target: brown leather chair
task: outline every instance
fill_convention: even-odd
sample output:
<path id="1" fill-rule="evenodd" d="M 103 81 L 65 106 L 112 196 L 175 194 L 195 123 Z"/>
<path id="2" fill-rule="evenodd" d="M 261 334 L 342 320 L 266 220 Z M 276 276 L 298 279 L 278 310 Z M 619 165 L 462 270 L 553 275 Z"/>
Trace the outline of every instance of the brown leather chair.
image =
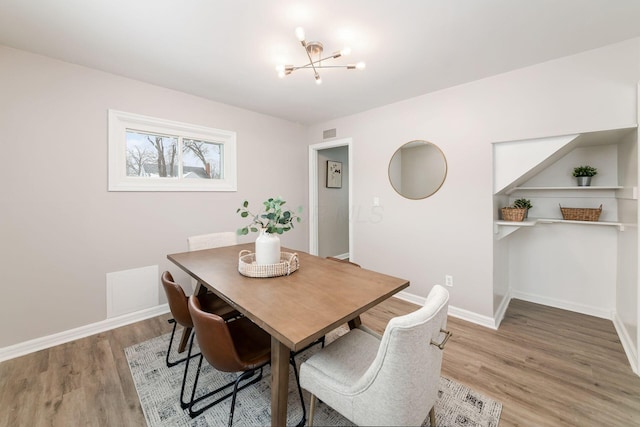
<path id="1" fill-rule="evenodd" d="M 184 328 L 182 338 L 178 350 L 179 353 L 183 352 L 189 338 L 192 334 L 193 324 L 188 306 L 188 298 L 185 294 L 183 288 L 175 282 L 170 272 L 165 270 L 160 278 L 162 282 L 173 318 L 168 321 L 173 327 L 166 358 L 166 363 L 167 367 L 172 367 L 186 360 L 185 368 L 181 390 L 181 404 L 184 409 L 187 405 L 183 398 L 187 374 L 189 366 L 189 359 L 198 355 L 191 355 L 191 347 L 188 356 L 174 361 L 170 361 L 170 356 L 177 325 L 179 324 Z M 208 293 L 198 297 L 198 298 L 204 310 L 218 315 L 227 320 L 240 316 L 241 314 L 223 300 L 213 293 Z"/>
<path id="2" fill-rule="evenodd" d="M 173 317 L 168 322 L 174 325 L 167 353 L 166 362 L 169 368 L 185 360 L 184 358 L 173 362 L 169 360 L 175 332 L 178 324 L 184 328 L 182 339 L 178 348 L 178 352 L 181 353 L 185 350 L 189 337 L 193 328 L 193 324 L 187 304 L 188 300 L 181 285 L 177 284 L 168 270 L 162 273 L 161 279 L 167 298 L 169 307 Z M 204 310 L 210 312 L 215 313 L 227 319 L 240 315 L 240 313 L 216 295 L 208 293 L 199 298 Z"/>
<path id="3" fill-rule="evenodd" d="M 227 322 L 221 317 L 215 314 L 204 312 L 198 299 L 192 296 L 188 303 L 189 310 L 194 323 L 195 333 L 201 352 L 190 401 L 188 408 L 189 415 L 194 418 L 209 408 L 232 396 L 231 407 L 227 426 L 232 426 L 237 392 L 246 387 L 259 381 L 262 377 L 263 367 L 270 363 L 271 351 L 271 338 L 269 334 L 245 317 Z M 213 368 L 223 372 L 243 372 L 235 380 L 213 391 L 199 397 L 195 398 L 203 356 Z M 303 425 L 306 420 L 306 413 L 296 365 L 291 354 L 290 362 L 293 366 L 303 411 L 303 416 L 299 425 Z M 194 405 L 233 386 L 233 391 L 222 396 L 196 410 Z"/>

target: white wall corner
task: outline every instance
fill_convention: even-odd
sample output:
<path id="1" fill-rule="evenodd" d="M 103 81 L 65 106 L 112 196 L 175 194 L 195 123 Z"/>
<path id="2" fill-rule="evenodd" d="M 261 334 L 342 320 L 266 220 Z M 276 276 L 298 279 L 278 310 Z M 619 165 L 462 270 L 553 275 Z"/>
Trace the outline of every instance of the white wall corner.
<path id="1" fill-rule="evenodd" d="M 624 324 L 615 310 L 612 314 L 612 320 L 615 328 L 632 369 L 635 374 L 640 376 L 638 359 L 638 355 L 632 339 L 631 338 Z"/>
<path id="2" fill-rule="evenodd" d="M 509 289 L 506 294 L 503 298 L 494 314 L 494 329 L 498 329 L 501 323 L 504 318 L 507 309 L 511 300 L 511 290 Z"/>
<path id="3" fill-rule="evenodd" d="M 48 348 L 109 330 L 154 317 L 168 313 L 170 311 L 167 303 L 154 307 L 101 321 L 58 333 L 38 338 L 2 348 L 0 348 L 0 362 L 11 359 Z"/>

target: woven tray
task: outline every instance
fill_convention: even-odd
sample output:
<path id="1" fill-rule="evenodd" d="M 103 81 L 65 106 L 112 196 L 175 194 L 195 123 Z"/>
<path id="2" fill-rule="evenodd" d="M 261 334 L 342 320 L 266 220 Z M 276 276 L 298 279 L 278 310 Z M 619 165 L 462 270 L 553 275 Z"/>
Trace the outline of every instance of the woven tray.
<path id="1" fill-rule="evenodd" d="M 520 208 L 505 207 L 501 209 L 502 217 L 503 221 L 511 221 L 522 222 L 524 219 L 526 213 L 526 209 Z"/>
<path id="2" fill-rule="evenodd" d="M 564 220 L 589 221 L 598 221 L 602 210 L 602 205 L 598 208 L 569 208 L 563 207 L 559 205 Z"/>
<path id="3" fill-rule="evenodd" d="M 299 261 L 297 253 L 280 252 L 280 262 L 276 264 L 266 264 L 260 265 L 255 263 L 255 254 L 247 250 L 242 250 L 239 254 L 238 271 L 245 276 L 257 278 L 265 278 L 283 276 L 291 274 L 299 268 Z"/>

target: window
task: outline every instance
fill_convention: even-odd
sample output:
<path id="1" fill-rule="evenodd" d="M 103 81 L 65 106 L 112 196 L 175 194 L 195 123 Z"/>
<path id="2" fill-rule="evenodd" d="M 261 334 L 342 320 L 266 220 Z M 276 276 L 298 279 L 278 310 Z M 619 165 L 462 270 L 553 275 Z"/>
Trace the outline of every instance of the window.
<path id="1" fill-rule="evenodd" d="M 236 166 L 236 133 L 232 132 L 127 113 L 109 109 L 109 191 L 237 191 Z"/>

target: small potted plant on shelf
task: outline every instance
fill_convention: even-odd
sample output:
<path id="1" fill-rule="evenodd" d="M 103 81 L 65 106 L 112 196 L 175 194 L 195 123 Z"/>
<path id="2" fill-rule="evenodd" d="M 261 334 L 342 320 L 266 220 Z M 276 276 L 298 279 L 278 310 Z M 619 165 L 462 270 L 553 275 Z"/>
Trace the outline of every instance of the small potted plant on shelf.
<path id="1" fill-rule="evenodd" d="M 301 222 L 301 217 L 287 209 L 283 209 L 283 206 L 286 202 L 279 197 L 276 198 L 270 198 L 263 202 L 264 212 L 258 214 L 254 214 L 248 210 L 249 202 L 244 200 L 241 208 L 238 208 L 236 212 L 243 218 L 251 217 L 252 221 L 250 224 L 237 230 L 237 235 L 246 235 L 250 232 L 260 232 L 255 244 L 256 264 L 277 264 L 280 260 L 280 241 L 278 236 L 294 228 L 294 222 Z M 298 207 L 298 214 L 302 211 L 302 207 Z"/>
<path id="2" fill-rule="evenodd" d="M 577 182 L 578 186 L 590 186 L 591 182 L 591 178 L 597 174 L 597 168 L 587 165 L 579 166 L 574 168 L 573 172 L 573 176 L 577 178 Z"/>
<path id="3" fill-rule="evenodd" d="M 514 201 L 512 206 L 516 208 L 525 209 L 525 213 L 524 218 L 528 218 L 528 210 L 532 208 L 533 206 L 530 201 L 531 200 L 523 198 L 519 198 L 521 199 L 517 199 Z"/>

